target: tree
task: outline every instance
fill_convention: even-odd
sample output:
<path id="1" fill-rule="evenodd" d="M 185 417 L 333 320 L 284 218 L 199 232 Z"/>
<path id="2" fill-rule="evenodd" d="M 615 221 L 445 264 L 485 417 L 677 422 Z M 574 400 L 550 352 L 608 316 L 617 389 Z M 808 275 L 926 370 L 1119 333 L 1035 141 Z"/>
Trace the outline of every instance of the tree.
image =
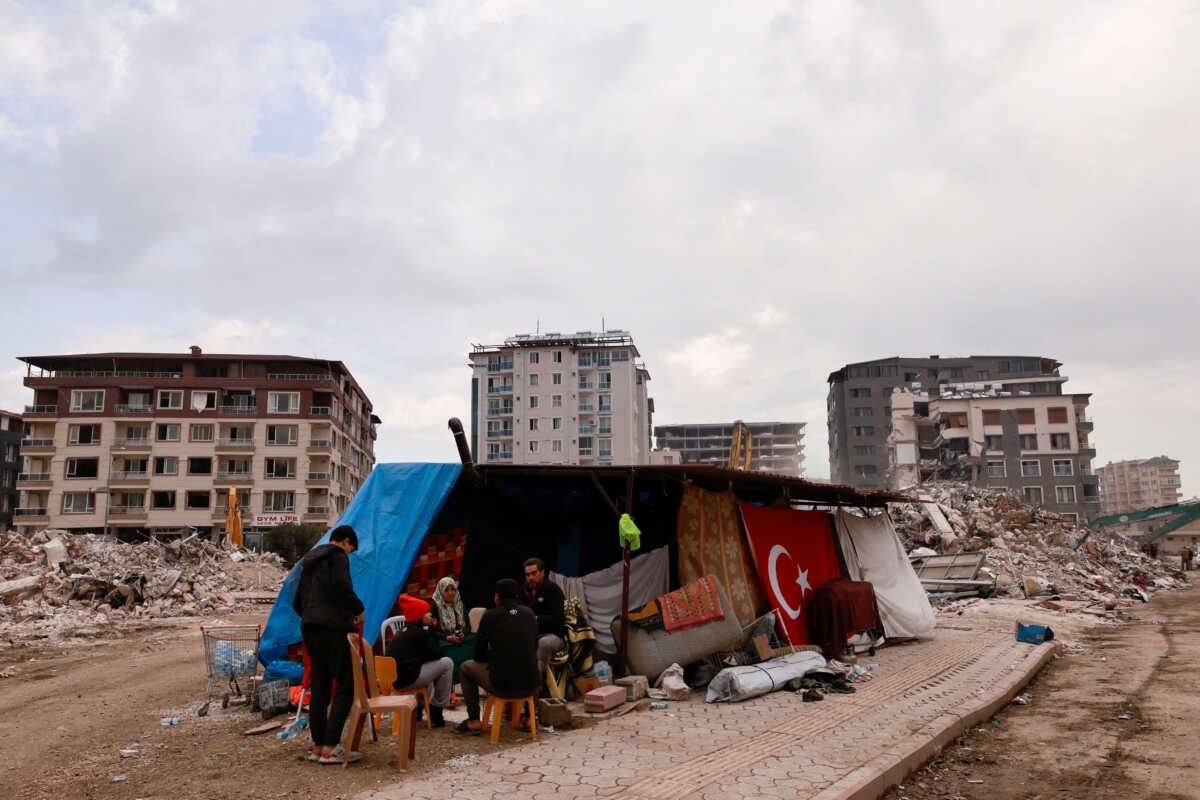
<path id="1" fill-rule="evenodd" d="M 264 538 L 264 549 L 277 553 L 289 567 L 293 565 L 316 544 L 325 531 L 318 527 L 295 524 L 284 524 L 273 528 L 267 531 Z"/>

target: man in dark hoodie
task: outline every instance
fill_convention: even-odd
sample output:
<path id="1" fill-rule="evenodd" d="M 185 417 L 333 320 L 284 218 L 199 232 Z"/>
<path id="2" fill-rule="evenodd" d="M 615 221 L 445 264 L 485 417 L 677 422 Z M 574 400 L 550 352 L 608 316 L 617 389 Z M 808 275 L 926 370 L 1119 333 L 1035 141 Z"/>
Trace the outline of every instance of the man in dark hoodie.
<path id="1" fill-rule="evenodd" d="M 349 555 L 357 549 L 357 535 L 352 527 L 344 525 L 331 531 L 329 543 L 316 547 L 303 557 L 300 582 L 292 606 L 301 619 L 301 630 L 311 665 L 310 725 L 314 746 L 311 758 L 325 763 L 342 763 L 331 756 L 340 739 L 354 695 L 354 689 L 347 634 L 355 632 L 356 626 L 362 622 L 364 607 L 354 591 L 349 568 Z M 330 709 L 330 697 L 335 680 L 337 689 Z"/>

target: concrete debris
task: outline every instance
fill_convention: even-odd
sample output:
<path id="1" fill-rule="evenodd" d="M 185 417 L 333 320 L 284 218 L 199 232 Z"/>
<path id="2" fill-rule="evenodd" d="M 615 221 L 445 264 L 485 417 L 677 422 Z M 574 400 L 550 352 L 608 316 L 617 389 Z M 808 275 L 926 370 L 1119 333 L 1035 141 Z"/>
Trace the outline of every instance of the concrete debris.
<path id="1" fill-rule="evenodd" d="M 1053 597 L 1097 605 L 1106 613 L 1138 603 L 1156 591 L 1188 587 L 1187 577 L 1173 561 L 1155 559 L 1139 550 L 1137 542 L 1107 529 L 1094 530 L 1071 519 L 1028 504 L 1022 498 L 1004 490 L 979 487 L 965 482 L 948 481 L 923 484 L 918 495 L 931 503 L 897 504 L 891 508 L 897 531 L 908 552 L 916 553 L 918 548 L 932 548 L 943 554 L 980 550 L 986 553 L 986 565 L 979 578 L 995 578 L 995 595 L 1019 597 Z M 946 597 L 958 604 L 969 601 Z"/>
<path id="2" fill-rule="evenodd" d="M 0 641 L 12 645 L 47 641 L 54 643 L 112 635 L 124 623 L 164 617 L 197 616 L 233 609 L 240 591 L 276 592 L 287 572 L 275 553 L 260 553 L 224 547 L 197 537 L 174 540 L 165 544 L 153 540 L 132 544 L 93 534 L 76 535 L 64 531 L 48 530 L 13 536 L 0 543 Z"/>

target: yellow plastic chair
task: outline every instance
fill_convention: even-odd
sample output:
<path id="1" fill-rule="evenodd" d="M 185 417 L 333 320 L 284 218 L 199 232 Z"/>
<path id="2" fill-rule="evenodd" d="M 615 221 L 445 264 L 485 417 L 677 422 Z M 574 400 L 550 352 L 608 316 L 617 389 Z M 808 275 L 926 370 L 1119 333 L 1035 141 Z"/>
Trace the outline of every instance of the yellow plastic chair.
<path id="1" fill-rule="evenodd" d="M 511 720 L 514 729 L 518 723 L 522 706 L 527 704 L 532 738 L 535 742 L 537 738 L 537 726 L 533 695 L 520 698 L 505 698 L 488 694 L 482 715 L 482 726 L 487 727 L 490 716 L 491 720 L 490 742 L 495 743 L 499 741 L 502 719 L 505 705 L 510 707 Z"/>
<path id="2" fill-rule="evenodd" d="M 415 732 L 413 722 L 417 702 L 413 697 L 381 696 L 370 649 L 357 633 L 351 633 L 346 635 L 349 642 L 355 691 L 354 699 L 341 740 L 343 748 L 343 767 L 349 766 L 349 753 L 357 749 L 368 717 L 379 712 L 391 712 L 394 720 L 399 720 L 400 725 L 397 743 L 398 771 L 407 771 L 409 759 L 415 757 Z"/>
<path id="3" fill-rule="evenodd" d="M 375 656 L 375 669 L 383 695 L 395 695 L 399 696 L 408 695 L 419 696 L 423 702 L 427 730 L 432 728 L 428 687 L 426 686 L 402 690 L 395 689 L 394 685 L 397 675 L 397 666 L 394 658 L 383 656 Z M 399 732 L 399 722 L 393 714 L 393 736 Z M 381 721 L 382 713 L 376 713 L 375 718 L 375 728 L 379 729 Z"/>

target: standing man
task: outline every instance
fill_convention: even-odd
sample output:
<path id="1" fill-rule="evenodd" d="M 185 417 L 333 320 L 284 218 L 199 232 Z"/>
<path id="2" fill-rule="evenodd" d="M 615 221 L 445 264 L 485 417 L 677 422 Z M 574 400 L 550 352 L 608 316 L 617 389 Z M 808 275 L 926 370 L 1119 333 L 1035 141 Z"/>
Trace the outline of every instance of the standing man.
<path id="1" fill-rule="evenodd" d="M 444 727 L 444 708 L 449 704 L 453 669 L 453 661 L 448 657 L 442 656 L 440 646 L 432 629 L 433 617 L 426 602 L 413 597 L 410 602 L 413 607 L 419 602 L 426 608 L 418 621 L 410 622 L 387 643 L 384 653 L 395 660 L 397 677 L 394 682 L 394 689 L 401 690 L 430 687 L 430 712 L 431 722 L 434 727 Z M 419 610 L 410 607 L 404 616 Z M 418 712 L 424 709 L 419 706 Z"/>
<path id="2" fill-rule="evenodd" d="M 301 617 L 301 631 L 311 665 L 310 725 L 314 746 L 310 759 L 326 763 L 342 763 L 332 755 L 339 742 L 354 695 L 353 677 L 347 633 L 354 633 L 363 619 L 364 606 L 353 590 L 348 557 L 358 547 L 358 537 L 353 527 L 343 525 L 331 531 L 329 543 L 316 547 L 302 558 L 300 583 L 293 601 L 293 609 Z M 336 681 L 337 688 L 330 707 L 332 684 Z"/>
<path id="3" fill-rule="evenodd" d="M 1181 554 L 1181 560 L 1182 562 L 1181 569 L 1186 572 L 1190 567 L 1191 560 L 1193 555 L 1190 547 L 1185 546 L 1185 547 Z"/>
<path id="4" fill-rule="evenodd" d="M 495 607 L 487 611 L 481 619 L 475 642 L 475 658 L 461 664 L 460 673 L 468 718 L 454 728 L 454 732 L 479 736 L 483 729 L 480 720 L 480 686 L 490 694 L 502 697 L 523 697 L 536 693 L 540 678 L 537 668 L 535 653 L 537 642 L 538 623 L 533 613 L 518 602 L 519 586 L 514 579 L 500 579 L 495 586 Z"/>
<path id="5" fill-rule="evenodd" d="M 556 584 L 547 580 L 544 562 L 540 558 L 532 557 L 524 562 L 525 588 L 521 602 L 532 610 L 536 616 L 538 629 L 537 656 L 539 682 L 552 655 L 563 647 L 567 634 L 564 606 L 565 598 L 561 588 Z"/>

